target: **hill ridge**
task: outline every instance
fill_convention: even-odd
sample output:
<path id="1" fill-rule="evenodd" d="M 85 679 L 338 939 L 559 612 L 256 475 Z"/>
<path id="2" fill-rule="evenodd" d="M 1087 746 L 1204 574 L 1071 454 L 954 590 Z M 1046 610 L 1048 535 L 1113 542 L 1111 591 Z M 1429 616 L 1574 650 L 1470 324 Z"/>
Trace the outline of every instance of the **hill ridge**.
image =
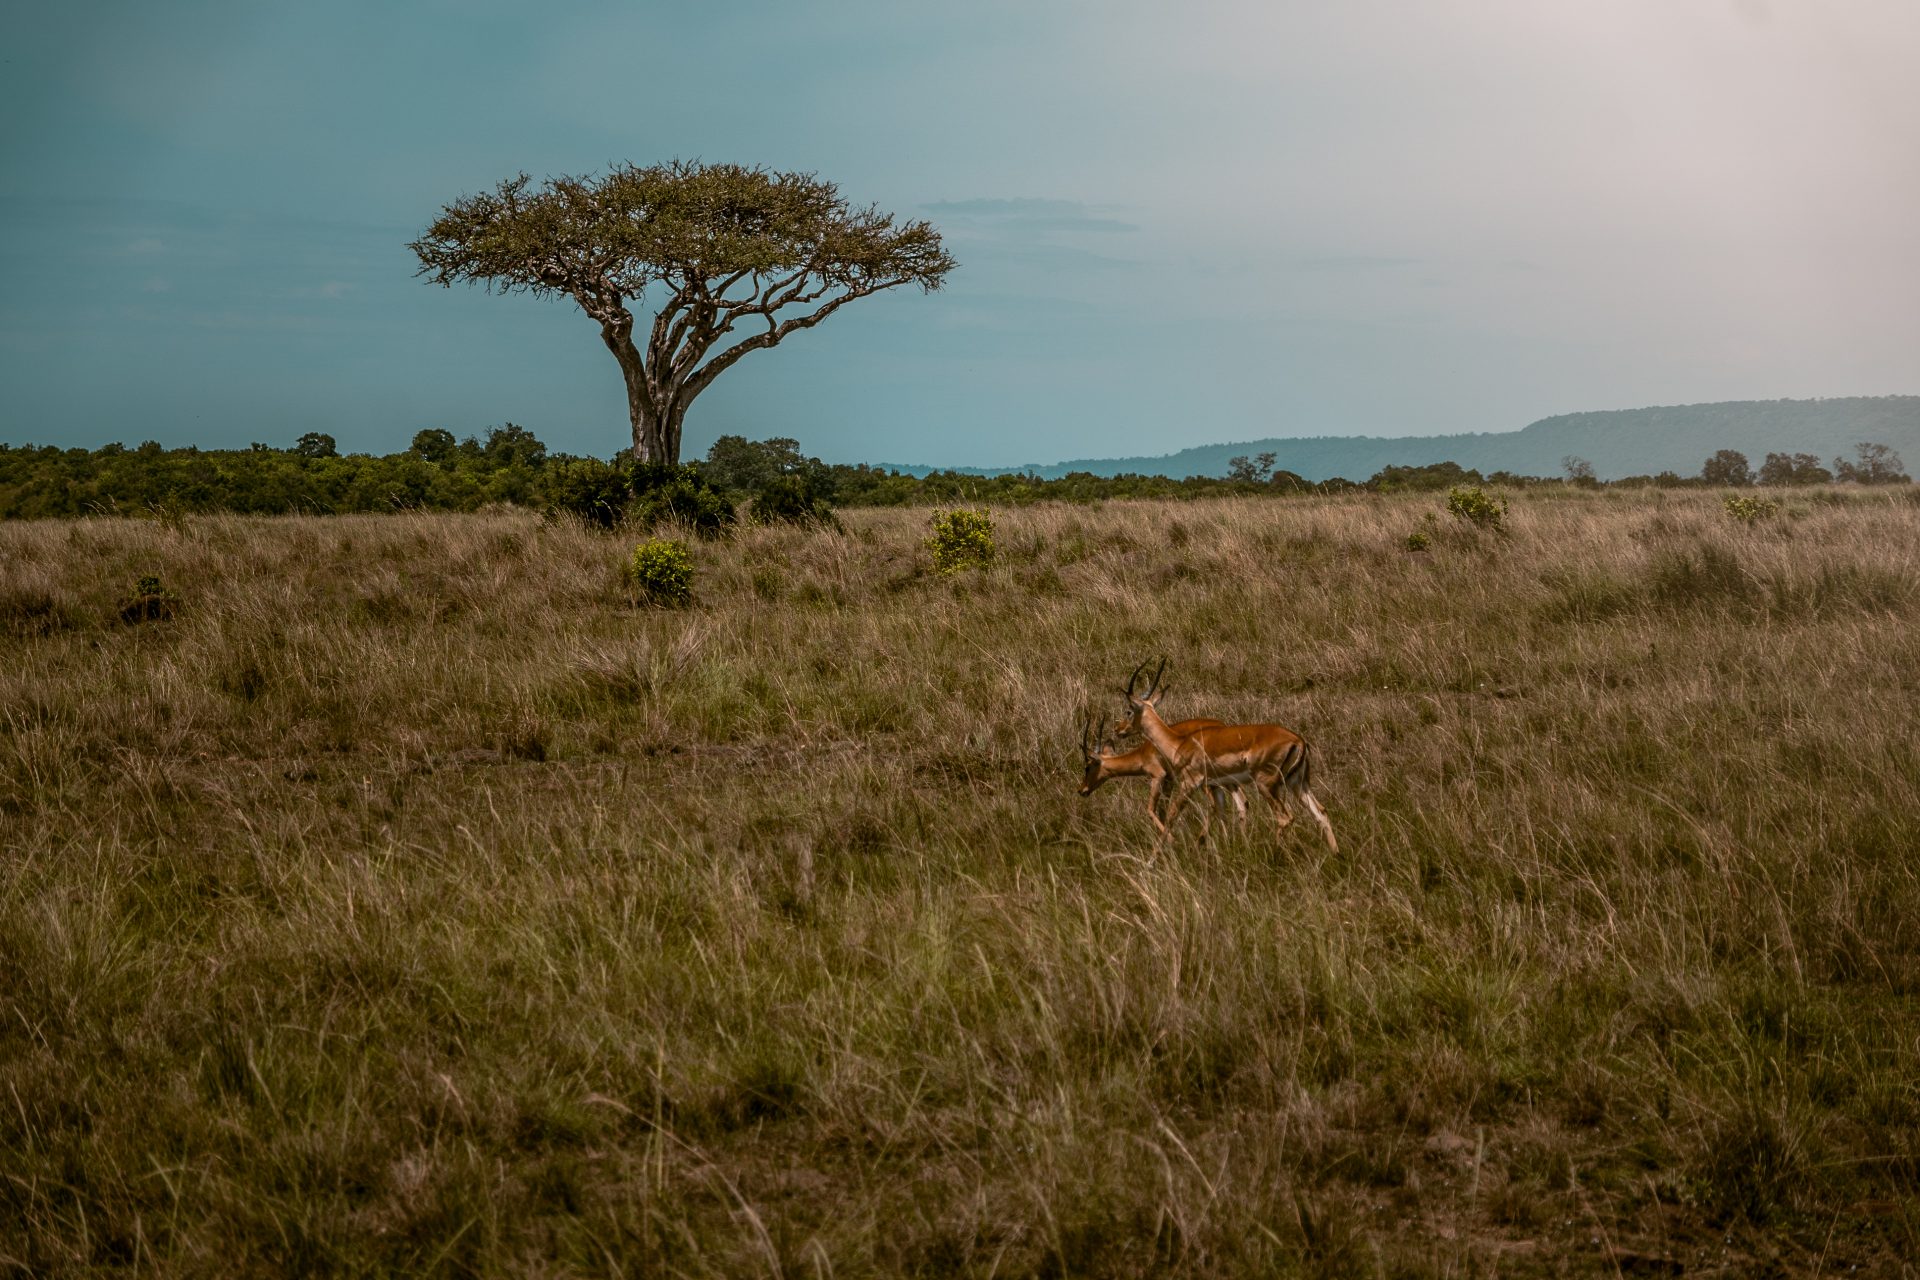
<path id="1" fill-rule="evenodd" d="M 1130 473 L 1171 476 L 1225 475 L 1230 457 L 1275 452 L 1277 467 L 1316 481 L 1338 476 L 1361 480 L 1388 465 L 1421 465 L 1449 461 L 1484 472 L 1503 470 L 1525 475 L 1558 475 L 1567 456 L 1586 458 L 1601 479 L 1668 471 L 1696 475 L 1705 459 L 1721 448 L 1742 451 L 1756 467 L 1768 452 L 1813 452 L 1829 465 L 1835 456 L 1851 457 L 1854 445 L 1864 440 L 1888 444 L 1910 464 L 1920 464 L 1920 394 L 1799 399 L 1743 400 L 1571 412 L 1544 417 L 1517 430 L 1422 436 L 1280 436 L 1196 446 L 1164 455 L 1077 459 L 999 468 L 902 466 L 893 469 L 922 475 L 938 470 L 979 475 L 1022 473 L 1052 479 L 1077 471 L 1107 476 Z"/>

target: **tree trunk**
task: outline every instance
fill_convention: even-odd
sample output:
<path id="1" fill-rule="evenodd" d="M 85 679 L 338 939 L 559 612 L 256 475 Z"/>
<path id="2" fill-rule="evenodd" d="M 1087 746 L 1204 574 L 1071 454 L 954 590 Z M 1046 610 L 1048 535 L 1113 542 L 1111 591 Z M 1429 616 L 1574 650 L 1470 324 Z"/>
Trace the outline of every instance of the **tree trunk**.
<path id="1" fill-rule="evenodd" d="M 631 341 L 631 317 L 622 323 L 603 326 L 602 339 L 619 363 L 626 386 L 633 444 L 632 453 L 636 462 L 670 465 L 679 464 L 685 412 L 698 390 L 690 390 L 686 380 L 675 383 L 650 378 L 644 357 Z"/>
<path id="2" fill-rule="evenodd" d="M 681 422 L 684 416 L 684 406 L 671 388 L 657 387 L 649 380 L 644 359 L 631 340 L 631 317 L 624 317 L 624 322 L 603 325 L 602 338 L 621 368 L 627 396 L 632 437 L 632 453 L 636 462 L 675 465 L 678 461 Z"/>
<path id="3" fill-rule="evenodd" d="M 685 405 L 671 400 L 663 413 L 636 402 L 630 397 L 633 439 L 633 456 L 637 462 L 678 465 Z"/>

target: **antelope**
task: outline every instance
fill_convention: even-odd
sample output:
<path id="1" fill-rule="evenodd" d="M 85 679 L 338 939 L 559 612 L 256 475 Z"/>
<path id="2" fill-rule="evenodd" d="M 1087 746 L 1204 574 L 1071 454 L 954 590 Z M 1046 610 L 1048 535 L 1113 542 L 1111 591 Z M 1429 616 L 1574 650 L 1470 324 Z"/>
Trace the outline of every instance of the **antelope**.
<path id="1" fill-rule="evenodd" d="M 1149 742 L 1123 753 L 1107 746 L 1104 719 L 1096 736 L 1090 717 L 1084 726 L 1081 749 L 1085 766 L 1079 795 L 1089 796 L 1108 780 L 1120 777 L 1144 776 L 1150 780 L 1148 803 L 1149 813 L 1154 815 L 1167 790 L 1169 770 Z M 1201 728 L 1222 726 L 1222 721 L 1197 717 L 1167 726 L 1174 735 L 1183 736 Z M 1217 808 L 1223 790 L 1231 795 L 1239 817 L 1245 819 L 1246 803 L 1237 786 L 1209 787 Z"/>
<path id="2" fill-rule="evenodd" d="M 1169 772 L 1173 799 L 1165 820 L 1153 815 L 1163 838 L 1171 838 L 1171 825 L 1196 787 L 1248 783 L 1266 796 L 1274 812 L 1278 835 L 1294 820 L 1289 800 L 1296 797 L 1319 827 L 1331 851 L 1337 852 L 1337 843 L 1330 820 L 1311 792 L 1311 748 L 1297 733 L 1275 724 L 1211 726 L 1181 736 L 1161 718 L 1155 705 L 1161 696 L 1160 680 L 1167 664 L 1163 657 L 1144 696 L 1135 693 L 1145 662 L 1136 668 L 1124 693 L 1131 713 L 1121 731 L 1142 733 Z M 1203 809 L 1202 842 L 1210 832 L 1212 812 Z"/>

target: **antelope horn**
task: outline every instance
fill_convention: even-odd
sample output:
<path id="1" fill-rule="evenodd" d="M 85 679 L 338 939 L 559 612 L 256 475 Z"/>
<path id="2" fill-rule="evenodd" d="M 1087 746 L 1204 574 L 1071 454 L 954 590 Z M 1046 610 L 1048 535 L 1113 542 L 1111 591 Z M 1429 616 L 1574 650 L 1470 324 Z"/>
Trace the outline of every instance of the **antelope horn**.
<path id="1" fill-rule="evenodd" d="M 1144 670 L 1147 664 L 1151 659 L 1149 658 L 1137 666 L 1131 676 L 1125 691 L 1125 696 L 1132 701 L 1139 676 Z"/>
<path id="2" fill-rule="evenodd" d="M 1083 759 L 1091 759 L 1093 750 L 1089 737 L 1093 724 L 1093 718 L 1090 714 L 1083 723 L 1082 746 Z"/>
<path id="3" fill-rule="evenodd" d="M 1163 656 L 1156 670 L 1146 696 L 1150 698 L 1160 691 L 1160 682 L 1167 665 L 1167 658 Z"/>

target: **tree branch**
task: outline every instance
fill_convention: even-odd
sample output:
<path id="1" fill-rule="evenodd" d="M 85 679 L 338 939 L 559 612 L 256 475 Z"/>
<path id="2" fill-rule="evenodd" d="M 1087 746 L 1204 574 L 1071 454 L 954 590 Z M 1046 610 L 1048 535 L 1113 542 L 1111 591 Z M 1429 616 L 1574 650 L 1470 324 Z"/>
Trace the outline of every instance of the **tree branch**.
<path id="1" fill-rule="evenodd" d="M 856 286 L 845 293 L 828 301 L 812 312 L 777 322 L 770 312 L 766 314 L 768 331 L 744 339 L 721 352 L 687 379 L 685 399 L 690 401 L 702 392 L 721 373 L 750 351 L 770 348 L 794 332 L 814 326 L 847 302 L 911 281 L 901 278 L 864 286 Z"/>

